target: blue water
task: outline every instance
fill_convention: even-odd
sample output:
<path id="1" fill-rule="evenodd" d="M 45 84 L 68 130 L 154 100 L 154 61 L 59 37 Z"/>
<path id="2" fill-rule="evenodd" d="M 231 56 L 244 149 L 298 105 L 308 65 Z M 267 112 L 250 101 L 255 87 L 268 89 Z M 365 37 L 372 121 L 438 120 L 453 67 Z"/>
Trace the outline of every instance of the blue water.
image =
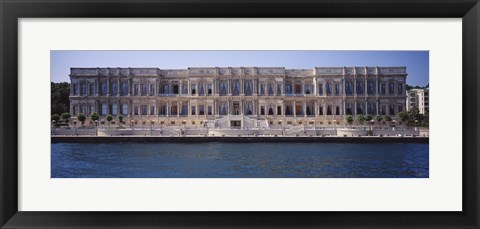
<path id="1" fill-rule="evenodd" d="M 51 171 L 51 178 L 404 178 L 429 177 L 429 155 L 428 144 L 402 143 L 359 144 L 329 143 L 224 143 L 213 142 L 189 144 L 171 143 L 60 143 L 52 144 Z"/>

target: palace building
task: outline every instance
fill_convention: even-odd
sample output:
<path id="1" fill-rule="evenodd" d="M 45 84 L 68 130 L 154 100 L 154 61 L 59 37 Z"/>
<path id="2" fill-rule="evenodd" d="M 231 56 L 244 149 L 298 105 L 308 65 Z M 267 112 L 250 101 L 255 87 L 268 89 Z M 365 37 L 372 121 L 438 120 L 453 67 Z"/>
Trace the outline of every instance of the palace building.
<path id="1" fill-rule="evenodd" d="M 121 113 L 124 117 L 124 122 L 140 125 L 156 125 L 201 126 L 204 122 L 215 123 L 215 127 L 246 128 L 257 126 L 257 123 L 263 121 L 271 126 L 300 125 L 322 125 L 345 124 L 345 115 L 388 115 L 394 117 L 406 108 L 406 67 L 318 67 L 311 69 L 286 69 L 282 67 L 198 67 L 185 69 L 133 68 L 71 68 L 70 114 L 74 117 L 81 113 L 87 116 L 97 111 L 103 121 L 105 115 L 110 114 L 115 117 Z"/>

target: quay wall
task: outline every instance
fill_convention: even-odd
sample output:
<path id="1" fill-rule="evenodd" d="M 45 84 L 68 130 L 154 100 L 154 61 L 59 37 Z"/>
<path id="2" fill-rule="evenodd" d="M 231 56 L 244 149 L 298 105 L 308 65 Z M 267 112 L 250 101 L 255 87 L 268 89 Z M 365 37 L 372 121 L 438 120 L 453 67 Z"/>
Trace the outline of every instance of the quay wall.
<path id="1" fill-rule="evenodd" d="M 297 137 L 281 136 L 277 137 L 273 136 L 241 137 L 218 137 L 214 136 L 202 137 L 184 137 L 148 136 L 51 136 L 51 143 L 94 143 L 117 142 L 154 142 L 177 143 L 195 143 L 214 142 L 237 143 L 264 143 L 268 142 L 289 143 L 317 142 L 355 143 L 428 143 L 430 138 L 426 137 L 369 137 L 319 137 L 301 136 Z"/>

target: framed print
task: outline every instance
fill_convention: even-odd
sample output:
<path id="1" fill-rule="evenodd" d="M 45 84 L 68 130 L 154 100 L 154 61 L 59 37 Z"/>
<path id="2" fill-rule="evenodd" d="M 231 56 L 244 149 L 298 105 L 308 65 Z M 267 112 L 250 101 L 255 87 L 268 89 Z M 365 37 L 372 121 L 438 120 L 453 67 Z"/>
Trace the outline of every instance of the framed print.
<path id="1" fill-rule="evenodd" d="M 211 227 L 426 228 L 478 228 L 478 47 L 479 1 L 377 1 L 373 2 L 327 1 L 292 2 L 176 1 L 39 1 L 2 1 L 1 52 L 1 152 L 0 220 L 2 228 L 57 227 Z"/>

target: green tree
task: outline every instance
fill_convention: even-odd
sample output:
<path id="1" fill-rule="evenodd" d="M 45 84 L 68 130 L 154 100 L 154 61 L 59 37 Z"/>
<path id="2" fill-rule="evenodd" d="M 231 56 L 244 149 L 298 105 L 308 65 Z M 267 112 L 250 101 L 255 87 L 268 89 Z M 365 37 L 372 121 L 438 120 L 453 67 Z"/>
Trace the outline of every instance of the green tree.
<path id="1" fill-rule="evenodd" d="M 370 115 L 368 115 L 364 118 L 366 118 L 366 121 L 370 121 L 374 118 Z"/>
<path id="2" fill-rule="evenodd" d="M 384 117 L 384 120 L 388 122 L 390 126 L 392 119 L 391 117 L 387 115 L 387 116 Z"/>
<path id="3" fill-rule="evenodd" d="M 403 122 L 407 121 L 411 118 L 410 117 L 408 113 L 409 112 L 401 111 L 403 112 L 399 112 L 397 115 Z"/>
<path id="4" fill-rule="evenodd" d="M 119 114 L 117 117 L 117 118 L 119 121 L 119 125 L 120 127 L 122 123 L 124 118 L 122 114 Z"/>
<path id="5" fill-rule="evenodd" d="M 98 113 L 95 112 L 90 115 L 90 119 L 95 122 L 96 121 L 98 121 L 100 117 L 99 117 Z"/>
<path id="6" fill-rule="evenodd" d="M 346 122 L 351 126 L 353 122 L 354 119 L 353 118 L 351 115 L 347 115 L 345 118 Z"/>
<path id="7" fill-rule="evenodd" d="M 60 116 L 58 114 L 54 114 L 51 116 L 51 120 L 52 122 L 55 121 L 55 126 L 56 124 L 56 122 L 57 124 L 60 119 Z"/>
<path id="8" fill-rule="evenodd" d="M 108 125 L 110 128 L 110 124 L 113 119 L 113 116 L 109 114 L 106 116 L 107 123 L 108 121 Z"/>
<path id="9" fill-rule="evenodd" d="M 58 83 L 51 82 L 51 114 L 61 114 L 67 112 L 69 112 L 70 104 L 69 100 L 70 92 L 70 84 L 66 82 Z"/>
<path id="10" fill-rule="evenodd" d="M 356 118 L 358 122 L 362 125 L 363 125 L 366 119 L 364 115 L 360 114 L 359 116 L 358 114 Z"/>
<path id="11" fill-rule="evenodd" d="M 64 112 L 63 114 L 62 112 L 61 119 L 66 123 L 68 123 L 69 118 L 71 117 L 70 113 L 66 112 Z"/>
<path id="12" fill-rule="evenodd" d="M 379 115 L 378 114 L 375 118 L 379 125 L 380 125 L 384 118 L 382 117 L 384 116 Z"/>
<path id="13" fill-rule="evenodd" d="M 77 118 L 77 119 L 81 122 L 82 128 L 86 119 L 86 116 L 82 113 L 78 115 Z"/>

